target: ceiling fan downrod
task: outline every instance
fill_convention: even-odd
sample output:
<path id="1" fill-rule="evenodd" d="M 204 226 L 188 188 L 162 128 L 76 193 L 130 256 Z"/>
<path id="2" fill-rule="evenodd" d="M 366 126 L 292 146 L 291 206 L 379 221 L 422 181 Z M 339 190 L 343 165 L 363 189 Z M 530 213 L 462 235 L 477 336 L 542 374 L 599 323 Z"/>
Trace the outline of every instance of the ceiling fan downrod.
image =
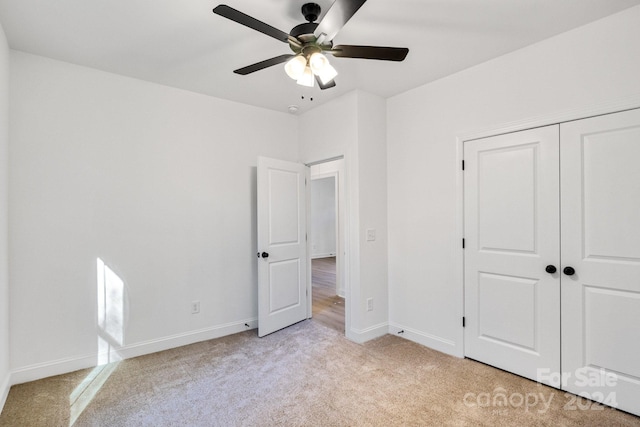
<path id="1" fill-rule="evenodd" d="M 304 3 L 301 9 L 303 15 L 307 21 L 311 23 L 317 20 L 321 12 L 321 7 L 316 3 Z"/>

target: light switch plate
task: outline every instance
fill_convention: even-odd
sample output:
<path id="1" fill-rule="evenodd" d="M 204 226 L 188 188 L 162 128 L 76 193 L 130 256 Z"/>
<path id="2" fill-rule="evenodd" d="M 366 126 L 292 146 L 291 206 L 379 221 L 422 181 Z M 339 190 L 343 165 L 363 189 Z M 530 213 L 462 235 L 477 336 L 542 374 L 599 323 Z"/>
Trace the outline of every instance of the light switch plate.
<path id="1" fill-rule="evenodd" d="M 376 230 L 374 229 L 367 229 L 366 232 L 366 237 L 367 241 L 375 241 L 376 239 Z"/>

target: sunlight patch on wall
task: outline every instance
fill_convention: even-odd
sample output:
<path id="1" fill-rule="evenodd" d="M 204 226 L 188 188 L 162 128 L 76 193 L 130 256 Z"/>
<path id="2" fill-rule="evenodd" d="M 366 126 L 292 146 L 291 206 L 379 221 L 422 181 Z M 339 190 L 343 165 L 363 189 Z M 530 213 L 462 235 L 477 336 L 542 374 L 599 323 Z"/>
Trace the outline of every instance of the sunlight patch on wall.
<path id="1" fill-rule="evenodd" d="M 70 395 L 70 412 L 69 427 L 73 426 L 95 397 L 112 373 L 116 370 L 118 363 L 123 357 L 117 352 L 124 345 L 124 327 L 125 285 L 123 280 L 99 258 L 97 258 L 97 348 L 98 352 L 97 365 L 75 389 Z"/>
<path id="2" fill-rule="evenodd" d="M 97 258 L 97 304 L 98 326 L 98 365 L 100 365 L 112 362 L 122 360 L 117 351 L 124 343 L 124 281 L 104 263 L 102 259 Z"/>

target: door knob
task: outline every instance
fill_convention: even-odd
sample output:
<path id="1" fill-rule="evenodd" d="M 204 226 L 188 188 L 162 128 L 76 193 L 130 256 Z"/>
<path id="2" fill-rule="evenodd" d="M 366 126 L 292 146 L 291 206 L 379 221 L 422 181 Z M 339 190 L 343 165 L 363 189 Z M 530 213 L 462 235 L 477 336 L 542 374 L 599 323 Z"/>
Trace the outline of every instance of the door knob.
<path id="1" fill-rule="evenodd" d="M 570 276 L 575 274 L 575 269 L 572 267 L 568 266 L 563 269 L 563 273 L 566 275 Z"/>
<path id="2" fill-rule="evenodd" d="M 556 272 L 557 270 L 555 266 L 553 265 L 547 265 L 545 269 L 546 272 L 552 274 Z"/>
<path id="3" fill-rule="evenodd" d="M 266 252 L 262 252 L 262 255 L 261 253 L 262 258 L 268 258 L 269 256 L 270 255 Z"/>

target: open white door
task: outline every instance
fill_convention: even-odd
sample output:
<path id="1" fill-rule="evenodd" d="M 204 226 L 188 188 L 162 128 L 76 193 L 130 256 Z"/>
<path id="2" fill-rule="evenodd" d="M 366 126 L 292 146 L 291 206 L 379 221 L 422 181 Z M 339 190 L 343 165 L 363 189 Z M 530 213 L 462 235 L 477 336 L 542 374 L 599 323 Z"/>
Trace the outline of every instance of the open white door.
<path id="1" fill-rule="evenodd" d="M 305 165 L 274 159 L 259 157 L 257 172 L 257 195 L 258 287 L 258 335 L 261 337 L 306 319 L 307 315 L 307 286 L 306 199 L 306 186 L 308 170 Z"/>

